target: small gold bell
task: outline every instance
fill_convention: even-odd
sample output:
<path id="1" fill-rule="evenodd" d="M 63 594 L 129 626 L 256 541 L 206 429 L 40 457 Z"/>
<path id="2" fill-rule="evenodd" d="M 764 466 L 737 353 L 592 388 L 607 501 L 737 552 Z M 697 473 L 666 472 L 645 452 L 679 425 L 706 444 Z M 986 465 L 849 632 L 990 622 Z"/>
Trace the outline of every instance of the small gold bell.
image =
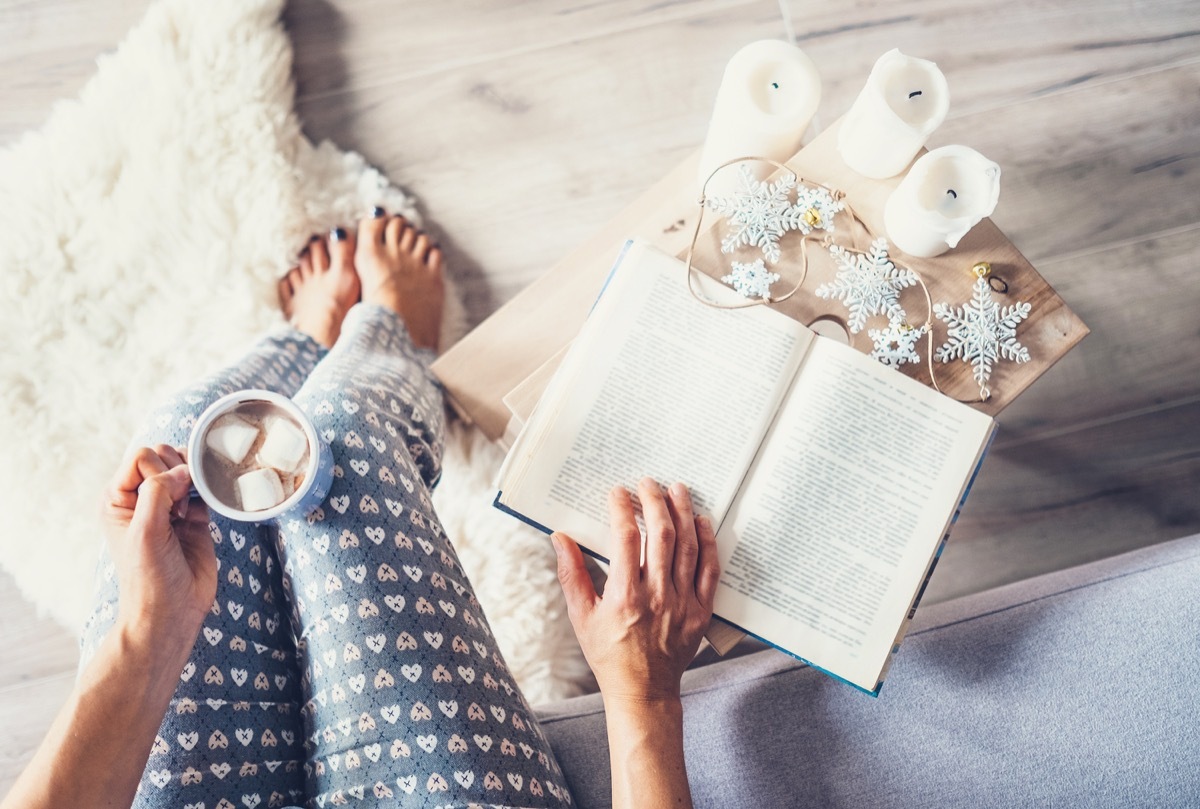
<path id="1" fill-rule="evenodd" d="M 991 273 L 992 269 L 990 263 L 985 261 L 980 261 L 973 265 L 972 271 L 978 278 L 987 278 Z"/>
<path id="2" fill-rule="evenodd" d="M 816 207 L 811 207 L 804 213 L 803 218 L 804 222 L 811 227 L 818 227 L 821 223 L 822 219 L 820 211 Z"/>

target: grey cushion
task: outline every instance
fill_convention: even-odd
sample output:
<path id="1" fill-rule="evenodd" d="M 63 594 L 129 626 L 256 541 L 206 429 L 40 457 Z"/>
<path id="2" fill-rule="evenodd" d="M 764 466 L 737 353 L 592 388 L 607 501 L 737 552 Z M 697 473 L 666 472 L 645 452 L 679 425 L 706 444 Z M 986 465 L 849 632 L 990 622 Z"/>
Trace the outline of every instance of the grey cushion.
<path id="1" fill-rule="evenodd" d="M 921 610 L 876 700 L 771 650 L 689 671 L 684 678 L 687 765 L 696 807 L 831 807 L 1200 806 L 1200 713 L 1194 693 L 1200 662 L 1200 539 L 1198 535 Z M 600 696 L 592 695 L 541 707 L 539 713 L 580 808 L 610 806 L 608 751 Z"/>

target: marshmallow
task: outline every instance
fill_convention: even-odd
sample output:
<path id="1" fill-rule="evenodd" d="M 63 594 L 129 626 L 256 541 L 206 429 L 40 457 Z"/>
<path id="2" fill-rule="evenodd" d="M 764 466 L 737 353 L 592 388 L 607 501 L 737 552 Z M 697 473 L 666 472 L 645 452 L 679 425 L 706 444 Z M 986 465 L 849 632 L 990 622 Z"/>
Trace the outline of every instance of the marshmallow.
<path id="1" fill-rule="evenodd" d="M 208 447 L 235 465 L 241 464 L 257 439 L 259 432 L 257 428 L 236 414 L 226 414 L 215 421 L 207 433 L 205 440 Z"/>
<path id="2" fill-rule="evenodd" d="M 276 416 L 272 416 L 264 421 L 265 438 L 257 457 L 260 465 L 275 468 L 285 475 L 295 472 L 308 450 L 308 441 L 304 431 L 287 418 Z"/>
<path id="3" fill-rule="evenodd" d="M 278 474 L 271 468 L 254 470 L 237 478 L 237 486 L 241 510 L 249 512 L 261 511 L 272 508 L 285 500 L 284 490 Z"/>

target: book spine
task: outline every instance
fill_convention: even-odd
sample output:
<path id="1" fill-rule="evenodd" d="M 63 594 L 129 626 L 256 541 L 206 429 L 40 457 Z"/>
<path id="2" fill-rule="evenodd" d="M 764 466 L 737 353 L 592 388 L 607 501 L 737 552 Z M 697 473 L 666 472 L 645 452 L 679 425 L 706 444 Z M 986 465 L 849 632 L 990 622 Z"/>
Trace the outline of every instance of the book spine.
<path id="1" fill-rule="evenodd" d="M 956 508 L 948 524 L 926 571 L 922 583 L 915 596 L 905 619 L 901 624 L 879 678 L 881 685 L 916 613 L 918 607 L 927 589 L 935 568 L 943 553 L 953 527 L 957 522 L 993 442 L 997 429 L 993 429 L 990 434 L 978 461 L 963 491 Z"/>

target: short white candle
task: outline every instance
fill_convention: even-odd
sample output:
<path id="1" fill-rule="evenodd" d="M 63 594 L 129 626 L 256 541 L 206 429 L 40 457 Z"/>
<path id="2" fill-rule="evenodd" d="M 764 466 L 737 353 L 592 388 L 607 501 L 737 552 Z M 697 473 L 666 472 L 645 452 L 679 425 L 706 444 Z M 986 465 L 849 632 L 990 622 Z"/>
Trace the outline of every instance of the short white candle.
<path id="1" fill-rule="evenodd" d="M 821 84 L 815 63 L 803 51 L 788 43 L 776 40 L 763 40 L 749 44 L 737 52 L 728 63 L 717 95 L 698 171 L 698 181 L 702 185 L 716 168 L 727 161 L 743 157 L 764 157 L 784 163 L 797 152 L 820 101 Z M 709 193 L 725 193 L 736 180 L 736 172 L 731 168 L 715 176 L 708 187 Z M 775 170 L 768 164 L 751 167 L 761 179 Z"/>
<path id="2" fill-rule="evenodd" d="M 897 175 L 905 168 L 945 118 L 949 107 L 949 92 L 945 77 L 933 62 L 907 56 L 894 48 L 877 59 L 864 87 L 843 120 L 838 135 L 838 148 L 844 162 L 853 170 L 867 177 L 881 179 Z"/>
<path id="3" fill-rule="evenodd" d="M 901 250 L 915 257 L 933 257 L 954 247 L 971 228 L 995 209 L 999 195 L 1000 167 L 973 149 L 958 144 L 933 150 L 919 158 L 886 203 L 884 213 L 885 227 L 889 239 Z"/>

